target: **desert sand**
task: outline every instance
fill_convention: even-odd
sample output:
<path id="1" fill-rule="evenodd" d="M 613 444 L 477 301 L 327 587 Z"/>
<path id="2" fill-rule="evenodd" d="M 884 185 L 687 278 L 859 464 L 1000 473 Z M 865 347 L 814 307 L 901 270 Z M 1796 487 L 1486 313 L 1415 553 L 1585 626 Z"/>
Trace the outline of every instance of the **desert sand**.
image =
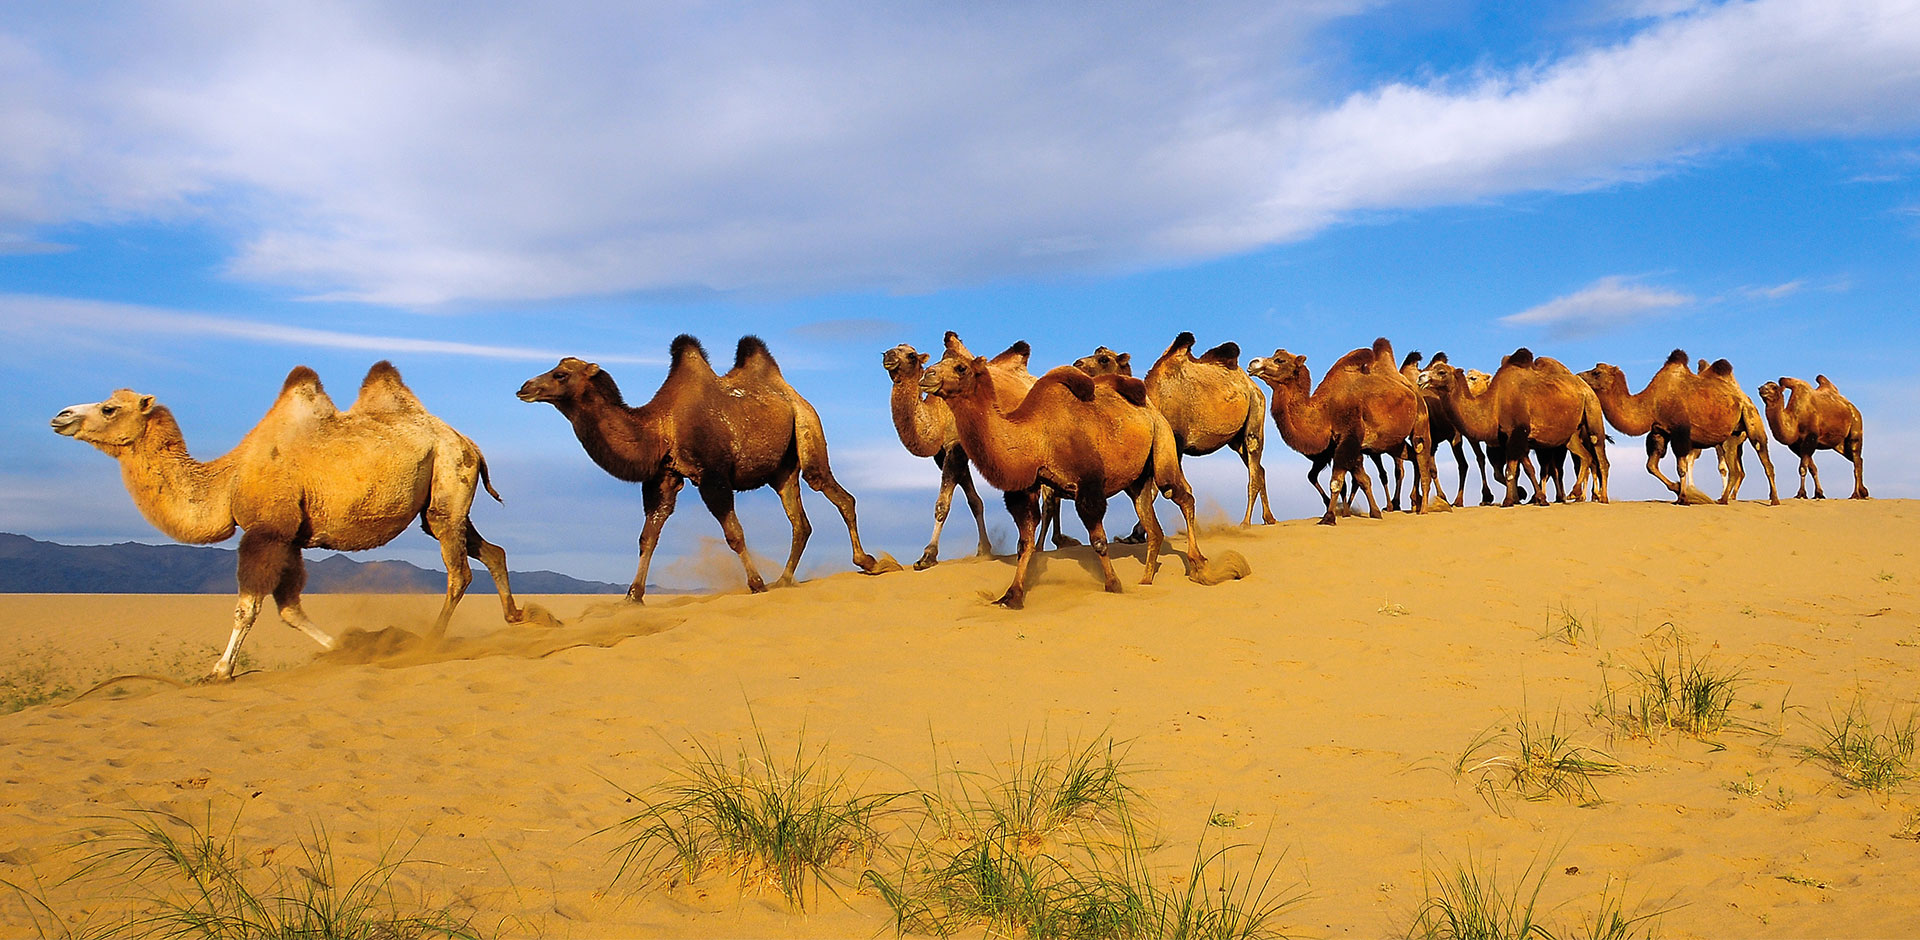
<path id="1" fill-rule="evenodd" d="M 1803 755 L 1830 714 L 1860 696 L 1876 717 L 1913 710 L 1920 687 L 1920 502 L 1877 500 L 1683 507 L 1652 503 L 1461 509 L 1448 514 L 1206 531 L 1206 549 L 1244 553 L 1253 576 L 1210 588 L 1184 581 L 1174 557 L 1154 586 L 1138 587 L 1138 550 L 1117 560 L 1127 593 L 1103 594 L 1086 548 L 1044 555 L 1023 612 L 988 606 L 1010 577 L 1009 560 L 949 560 L 926 572 L 833 575 L 769 593 L 663 598 L 635 611 L 589 597 L 536 597 L 563 623 L 557 628 L 505 627 L 490 597 L 469 597 L 440 652 L 381 651 L 379 641 L 430 623 L 437 597 L 309 596 L 308 611 L 329 631 L 365 630 L 348 653 L 318 657 L 308 639 L 264 617 L 249 642 L 253 668 L 228 685 L 180 687 L 134 679 L 68 704 L 35 705 L 0 719 L 0 879 L 59 874 L 66 845 L 106 817 L 143 807 L 237 822 L 237 836 L 274 865 L 318 824 L 348 865 L 399 839 L 430 865 L 403 874 L 434 899 L 479 907 L 478 925 L 547 936 L 871 936 L 893 932 L 885 905 L 852 887 L 796 913 L 773 891 L 729 891 L 724 884 L 610 890 L 612 837 L 595 834 L 633 810 L 622 792 L 657 785 L 692 742 L 729 745 L 758 728 L 780 746 L 804 734 L 874 792 L 921 784 L 937 757 L 985 768 L 1027 739 L 1125 741 L 1166 842 L 1164 860 L 1178 868 L 1215 813 L 1285 855 L 1280 874 L 1309 896 L 1281 919 L 1298 936 L 1398 936 L 1422 897 L 1423 861 L 1497 856 L 1503 877 L 1551 859 L 1542 899 L 1548 924 L 1571 924 L 1623 878 L 1629 906 L 1671 907 L 1658 924 L 1663 937 L 1920 936 L 1920 843 L 1911 839 L 1917 790 L 1865 793 Z M 0 596 L 0 675 L 64 675 L 79 690 L 111 674 L 205 669 L 224 640 L 231 597 Z M 1521 713 L 1543 720 L 1558 712 L 1573 735 L 1630 768 L 1596 780 L 1598 803 L 1489 801 L 1449 770 L 1474 736 Z M 1740 673 L 1736 729 L 1709 737 L 1626 738 L 1590 715 L 1604 685 L 1678 637 L 1697 655 Z M 22 909 L 0 898 L 0 934 L 28 933 Z"/>

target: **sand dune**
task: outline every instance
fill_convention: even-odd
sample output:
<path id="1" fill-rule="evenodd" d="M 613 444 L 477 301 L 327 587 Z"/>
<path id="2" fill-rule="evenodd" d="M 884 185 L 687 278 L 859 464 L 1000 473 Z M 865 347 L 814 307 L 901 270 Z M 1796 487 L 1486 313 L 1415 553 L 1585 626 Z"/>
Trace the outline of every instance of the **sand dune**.
<path id="1" fill-rule="evenodd" d="M 1862 694 L 1878 714 L 1914 708 L 1920 683 L 1920 502 L 1881 500 L 1699 508 L 1647 503 L 1520 508 L 1209 533 L 1208 548 L 1243 552 L 1254 575 L 1211 588 L 1183 581 L 1173 558 L 1156 585 L 1135 588 L 1136 557 L 1118 561 L 1128 593 L 1104 595 L 1086 549 L 1045 555 L 1020 613 L 987 606 L 1010 577 L 1007 561 L 947 561 L 929 572 L 832 576 L 768 594 L 667 598 L 636 611 L 584 596 L 539 598 L 563 623 L 554 629 L 504 628 L 490 597 L 469 598 L 440 651 L 396 644 L 431 620 L 436 597 L 311 596 L 308 611 L 348 647 L 317 659 L 304 636 L 264 621 L 249 643 L 260 669 L 224 686 L 183 688 L 136 680 L 67 706 L 34 706 L 0 720 L 0 879 L 60 869 L 60 845 L 108 814 L 144 806 L 231 819 L 249 845 L 290 846 L 321 822 L 343 854 L 363 857 L 399 837 L 442 866 L 409 874 L 442 898 L 462 898 L 544 935 L 867 936 L 890 929 L 884 904 L 856 892 L 795 914 L 774 894 L 691 889 L 608 892 L 611 839 L 594 834 L 632 810 L 618 789 L 652 786 L 688 741 L 735 740 L 757 726 L 783 743 L 801 728 L 875 789 L 897 789 L 941 750 L 980 767 L 1026 736 L 1127 739 L 1177 865 L 1217 811 L 1288 852 L 1282 871 L 1311 895 L 1286 918 L 1300 935 L 1397 935 L 1421 897 L 1423 858 L 1481 853 L 1513 872 L 1558 847 L 1542 899 L 1571 918 L 1622 877 L 1630 900 L 1681 905 L 1662 918 L 1663 936 L 1890 936 L 1920 933 L 1920 843 L 1900 836 L 1920 797 L 1853 790 L 1800 752 L 1830 711 Z M 0 596 L 9 649 L 0 676 L 45 666 L 83 685 L 106 675 L 211 660 L 232 604 L 230 597 Z M 1693 651 L 1744 674 L 1737 710 L 1756 731 L 1614 740 L 1588 714 L 1603 685 L 1679 631 Z M 1595 782 L 1603 801 L 1491 804 L 1447 771 L 1474 735 L 1523 710 L 1564 724 L 1633 769 Z M 0 933 L 28 930 L 17 904 L 0 900 Z M 1578 637 L 1545 635 L 1566 611 L 1582 623 Z"/>

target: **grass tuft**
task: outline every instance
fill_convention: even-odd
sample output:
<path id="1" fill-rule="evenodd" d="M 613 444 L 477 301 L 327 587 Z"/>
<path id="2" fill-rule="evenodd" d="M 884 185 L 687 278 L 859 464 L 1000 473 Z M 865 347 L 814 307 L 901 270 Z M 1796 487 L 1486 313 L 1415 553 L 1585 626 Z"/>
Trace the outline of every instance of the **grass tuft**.
<path id="1" fill-rule="evenodd" d="M 1496 724 L 1476 735 L 1453 763 L 1452 774 L 1457 778 L 1472 777 L 1475 790 L 1498 810 L 1505 795 L 1513 794 L 1531 802 L 1563 798 L 1581 805 L 1593 805 L 1602 801 L 1593 778 L 1623 773 L 1627 769 L 1604 751 L 1576 743 L 1571 733 L 1563 728 L 1563 715 L 1557 708 L 1550 720 L 1543 721 L 1531 718 L 1523 711 L 1510 722 Z"/>
<path id="2" fill-rule="evenodd" d="M 1674 731 L 1703 738 L 1728 729 L 1747 730 L 1731 716 L 1737 692 L 1748 683 L 1743 669 L 1724 667 L 1712 661 L 1710 655 L 1694 655 L 1684 640 L 1676 640 L 1669 649 L 1645 655 L 1641 667 L 1628 667 L 1629 681 L 1618 689 L 1603 676 L 1603 691 L 1594 713 L 1627 734 L 1651 739 Z"/>
<path id="3" fill-rule="evenodd" d="M 1535 859 L 1512 886 L 1502 885 L 1497 860 L 1484 860 L 1470 851 L 1465 861 L 1440 859 L 1443 870 L 1436 873 L 1433 865 L 1423 865 L 1422 879 L 1424 896 L 1405 935 L 1422 940 L 1525 940 L 1530 937 L 1555 940 L 1539 918 L 1538 902 L 1553 860 Z"/>
<path id="4" fill-rule="evenodd" d="M 860 795 L 849 782 L 846 773 L 828 764 L 824 747 L 808 750 L 803 729 L 789 754 L 779 754 L 755 721 L 753 743 L 733 749 L 697 742 L 668 781 L 644 792 L 623 791 L 643 808 L 605 830 L 625 837 L 611 852 L 620 862 L 613 882 L 672 880 L 675 873 L 688 882 L 711 870 L 731 870 L 744 886 L 770 882 L 793 907 L 805 908 L 808 888 L 826 884 L 829 867 L 860 858 L 879 842 L 874 818 L 901 794 Z"/>
<path id="5" fill-rule="evenodd" d="M 1578 648 L 1584 640 L 1598 643 L 1599 625 L 1597 618 L 1591 623 L 1587 623 L 1567 604 L 1561 603 L 1556 611 L 1550 611 L 1539 635 L 1541 640 L 1556 640 Z"/>
<path id="6" fill-rule="evenodd" d="M 15 671 L 0 676 L 0 714 L 10 714 L 28 708 L 46 704 L 70 697 L 75 691 L 71 683 L 60 676 L 56 670 L 46 662 L 47 656 L 26 656 L 16 663 Z"/>
<path id="7" fill-rule="evenodd" d="M 1818 725 L 1822 743 L 1805 749 L 1806 756 L 1823 761 L 1835 775 L 1857 787 L 1871 791 L 1890 791 L 1915 776 L 1914 759 L 1917 735 L 1920 731 L 1920 717 L 1911 709 L 1902 717 L 1890 709 L 1883 723 L 1876 729 L 1861 695 L 1857 693 L 1843 713 L 1830 712 L 1829 721 Z"/>

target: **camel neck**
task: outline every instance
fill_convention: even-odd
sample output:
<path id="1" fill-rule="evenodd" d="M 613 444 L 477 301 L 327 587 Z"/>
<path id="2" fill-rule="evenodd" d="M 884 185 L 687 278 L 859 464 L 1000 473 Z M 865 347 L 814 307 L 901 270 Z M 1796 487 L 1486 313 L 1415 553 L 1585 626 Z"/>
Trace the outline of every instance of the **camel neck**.
<path id="1" fill-rule="evenodd" d="M 968 458 L 990 485 L 1005 492 L 1024 490 L 1037 483 L 1039 470 L 1035 444 L 1028 432 L 1033 430 L 1013 421 L 1001 410 L 990 373 L 981 373 L 966 393 L 947 399 L 955 421 L 957 435 Z"/>
<path id="2" fill-rule="evenodd" d="M 1775 437 L 1783 443 L 1790 445 L 1797 442 L 1800 436 L 1797 417 L 1784 400 L 1789 393 L 1798 399 L 1804 392 L 1783 390 L 1781 394 L 1765 404 L 1767 420 Z"/>
<path id="3" fill-rule="evenodd" d="M 890 404 L 894 424 L 900 440 L 910 453 L 918 457 L 933 457 L 951 441 L 953 422 L 950 409 L 922 396 L 919 391 L 918 375 L 901 377 L 893 382 Z"/>
<path id="4" fill-rule="evenodd" d="M 229 455 L 204 464 L 191 458 L 172 416 L 156 412 L 141 439 L 118 454 L 124 484 L 144 517 L 169 537 L 186 544 L 210 544 L 232 536 L 236 526 L 232 512 L 232 488 L 233 466 Z"/>
<path id="5" fill-rule="evenodd" d="M 655 403 L 632 409 L 590 389 L 576 398 L 559 400 L 556 404 L 575 430 L 576 436 L 596 465 L 617 478 L 633 482 L 652 480 L 667 456 L 668 444 L 652 419 Z"/>
<path id="6" fill-rule="evenodd" d="M 1291 383 L 1270 386 L 1273 392 L 1271 408 L 1276 424 L 1289 447 L 1302 454 L 1318 454 L 1331 445 L 1331 424 L 1325 419 L 1324 408 L 1301 389 Z"/>
<path id="7" fill-rule="evenodd" d="M 1472 439 L 1482 441 L 1493 441 L 1500 431 L 1493 386 L 1489 386 L 1477 395 L 1456 376 L 1456 380 L 1442 397 L 1447 406 L 1448 416 L 1459 430 Z"/>
<path id="8" fill-rule="evenodd" d="M 1639 394 L 1627 392 L 1622 384 L 1609 393 L 1596 389 L 1605 417 L 1617 430 L 1629 435 L 1642 435 L 1650 432 L 1654 423 L 1653 401 L 1652 389 L 1658 378 L 1658 373 Z"/>

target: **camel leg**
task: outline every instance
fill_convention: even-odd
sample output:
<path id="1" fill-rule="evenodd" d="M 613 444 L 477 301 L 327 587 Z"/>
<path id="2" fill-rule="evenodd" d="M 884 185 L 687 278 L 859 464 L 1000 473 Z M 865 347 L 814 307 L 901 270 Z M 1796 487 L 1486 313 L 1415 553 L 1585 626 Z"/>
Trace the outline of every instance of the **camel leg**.
<path id="1" fill-rule="evenodd" d="M 1346 510 L 1344 488 L 1346 484 L 1346 471 L 1336 464 L 1332 470 L 1329 481 L 1329 494 L 1326 511 L 1318 524 L 1331 526 L 1336 524 L 1336 515 Z"/>
<path id="2" fill-rule="evenodd" d="M 1717 501 L 1721 505 L 1729 505 L 1737 498 L 1737 494 L 1744 477 L 1741 437 L 1733 437 L 1724 442 L 1716 451 L 1719 468 L 1723 477 L 1723 494 Z"/>
<path id="3" fill-rule="evenodd" d="M 1009 514 L 1014 518 L 1019 531 L 1018 554 L 1013 582 L 995 604 L 1012 609 L 1020 609 L 1024 606 L 1025 586 L 1029 564 L 1037 544 L 1036 529 L 1040 517 L 1039 498 L 1035 489 L 1005 492 L 1004 497 Z"/>
<path id="4" fill-rule="evenodd" d="M 1814 484 L 1815 490 L 1814 499 L 1825 499 L 1823 488 L 1818 477 L 1817 465 L 1813 459 L 1813 454 L 1808 454 L 1803 461 L 1812 477 Z"/>
<path id="5" fill-rule="evenodd" d="M 934 526 L 929 542 L 920 557 L 913 565 L 914 570 L 924 570 L 937 564 L 939 539 L 951 506 L 952 494 L 957 482 L 957 472 L 964 459 L 956 448 L 936 454 L 935 459 L 942 472 L 940 491 L 936 501 Z M 984 523 L 982 519 L 981 529 L 984 538 Z"/>
<path id="6" fill-rule="evenodd" d="M 444 564 L 447 569 L 447 586 L 443 606 L 436 618 L 429 635 L 430 641 L 437 641 L 444 635 L 454 611 L 471 583 L 472 575 L 467 559 L 468 553 L 466 542 L 467 526 L 455 524 L 443 515 L 433 519 L 431 528 L 436 529 Z"/>
<path id="7" fill-rule="evenodd" d="M 1153 508 L 1155 489 L 1150 480 L 1138 481 L 1128 492 L 1133 499 L 1137 515 L 1146 531 L 1146 546 L 1145 571 L 1139 584 L 1151 585 L 1159 567 L 1159 557 L 1164 541 L 1163 532 Z"/>
<path id="8" fill-rule="evenodd" d="M 1689 448 L 1684 450 L 1676 445 L 1675 449 L 1677 465 L 1680 476 L 1679 485 L 1684 495 L 1680 501 L 1684 504 L 1702 504 L 1714 501 L 1699 491 L 1693 480 L 1694 465 L 1701 451 Z"/>
<path id="9" fill-rule="evenodd" d="M 1856 481 L 1856 487 L 1850 498 L 1855 499 L 1870 499 L 1868 491 L 1864 484 L 1863 455 L 1863 436 L 1853 436 L 1843 443 L 1842 453 L 1853 463 Z"/>
<path id="10" fill-rule="evenodd" d="M 663 473 L 660 477 L 643 482 L 643 502 L 646 512 L 646 518 L 639 541 L 640 556 L 635 578 L 625 597 L 634 604 L 643 602 L 650 562 L 665 522 L 674 510 L 678 494 L 685 481 L 677 474 Z"/>
<path id="11" fill-rule="evenodd" d="M 1804 452 L 1799 454 L 1799 464 L 1798 469 L 1799 487 L 1794 499 L 1807 499 L 1806 487 L 1808 474 L 1812 466 L 1812 453 Z"/>
<path id="12" fill-rule="evenodd" d="M 1261 456 L 1264 444 L 1263 437 L 1249 434 L 1242 441 L 1239 453 L 1249 472 L 1248 490 L 1249 494 L 1247 513 L 1242 525 L 1250 525 L 1257 495 L 1262 511 L 1263 525 L 1273 525 L 1278 521 L 1272 512 Z"/>
<path id="13" fill-rule="evenodd" d="M 1468 475 L 1468 467 L 1465 461 L 1465 451 L 1461 436 L 1455 436 L 1450 442 L 1459 472 L 1459 478 L 1457 493 L 1452 502 L 1455 507 L 1464 507 L 1465 486 Z"/>
<path id="14" fill-rule="evenodd" d="M 466 523 L 466 547 L 469 557 L 479 561 L 487 568 L 493 581 L 502 606 L 504 620 L 509 623 L 521 623 L 525 618 L 515 601 L 512 593 L 504 548 L 484 539 L 469 519 Z"/>
<path id="15" fill-rule="evenodd" d="M 289 626 L 301 631 L 313 639 L 325 650 L 335 649 L 335 643 L 332 637 L 312 622 L 303 611 L 300 600 L 306 581 L 306 574 L 300 549 L 288 544 L 286 561 L 278 583 L 273 592 L 280 619 Z"/>
<path id="16" fill-rule="evenodd" d="M 1753 445 L 1769 483 L 1769 505 L 1778 505 L 1779 501 L 1775 471 L 1770 456 L 1766 428 L 1762 425 L 1756 432 L 1752 438 Z"/>
<path id="17" fill-rule="evenodd" d="M 1051 527 L 1053 547 L 1057 549 L 1077 546 L 1081 544 L 1076 538 L 1066 536 L 1061 527 L 1061 507 L 1062 499 L 1058 491 L 1049 486 L 1043 486 L 1041 490 L 1043 512 L 1040 521 L 1040 529 L 1036 537 L 1041 544 L 1045 544 L 1048 526 Z"/>
<path id="18" fill-rule="evenodd" d="M 871 574 L 878 574 L 888 570 L 898 570 L 897 566 L 888 569 L 863 550 L 858 532 L 854 498 L 840 486 L 822 460 L 818 465 L 801 465 L 800 470 L 807 484 L 826 497 L 836 507 L 847 527 L 851 543 L 853 563 L 862 571 Z M 727 501 L 730 508 L 732 501 L 732 495 L 729 489 Z"/>
<path id="19" fill-rule="evenodd" d="M 1494 504 L 1494 496 L 1489 484 L 1488 473 L 1488 461 L 1486 457 L 1485 448 L 1479 440 L 1469 441 L 1477 463 L 1482 487 L 1481 506 L 1489 506 Z"/>
<path id="20" fill-rule="evenodd" d="M 956 448 L 953 453 L 951 460 L 958 464 L 956 479 L 966 499 L 968 506 L 976 521 L 979 539 L 976 555 L 980 557 L 992 557 L 992 548 L 984 518 L 984 504 L 976 489 L 969 467 L 969 462 L 964 453 Z"/>
<path id="21" fill-rule="evenodd" d="M 1371 478 L 1365 472 L 1364 463 L 1356 463 L 1353 475 L 1358 484 L 1354 488 L 1365 494 L 1369 507 L 1369 518 L 1376 519 L 1382 518 L 1382 512 L 1380 506 L 1375 497 Z M 1385 482 L 1384 476 L 1380 482 L 1384 491 Z"/>
<path id="22" fill-rule="evenodd" d="M 763 593 L 768 589 L 748 554 L 743 530 L 738 520 L 734 504 L 734 491 L 726 483 L 708 483 L 697 487 L 703 502 L 721 526 L 727 546 L 736 553 L 744 569 L 749 590 L 753 593 Z M 792 558 L 796 559 L 804 548 L 805 536 L 796 525 Z"/>
<path id="23" fill-rule="evenodd" d="M 1089 534 L 1091 544 L 1101 564 L 1104 581 L 1104 590 L 1110 593 L 1122 593 L 1122 586 L 1111 563 L 1104 525 L 1106 500 L 1101 494 L 1103 487 L 1098 481 L 1082 483 L 1078 489 L 1079 495 L 1073 500 L 1076 511 Z"/>
<path id="24" fill-rule="evenodd" d="M 797 566 L 811 533 L 811 527 L 804 510 L 798 472 L 791 472 L 773 482 L 790 522 L 792 537 L 789 557 L 781 575 L 774 586 L 779 587 L 793 586 Z"/>
<path id="25" fill-rule="evenodd" d="M 1372 457 L 1381 484 L 1382 494 L 1388 496 L 1387 510 L 1392 511 L 1399 511 L 1400 486 L 1403 469 L 1401 457 L 1396 451 L 1395 456 L 1396 460 L 1394 480 L 1396 485 L 1390 495 L 1386 493 L 1386 484 L 1389 477 L 1383 462 L 1384 453 L 1375 452 Z"/>
<path id="26" fill-rule="evenodd" d="M 1332 495 L 1318 480 L 1319 473 L 1329 465 L 1331 453 L 1310 457 L 1310 466 L 1307 477 L 1308 480 L 1322 500 L 1324 505 L 1331 507 L 1332 503 Z"/>
<path id="27" fill-rule="evenodd" d="M 1685 495 L 1681 481 L 1669 479 L 1660 469 L 1660 461 L 1666 456 L 1669 445 L 1667 436 L 1655 429 L 1646 435 L 1647 469 L 1653 475 L 1676 496 L 1676 504 L 1685 505 L 1689 502 Z M 1680 456 L 1684 449 L 1676 444 L 1674 448 L 1677 471 L 1681 466 L 1682 460 Z"/>
<path id="28" fill-rule="evenodd" d="M 208 676 L 209 680 L 231 680 L 235 658 L 247 634 L 253 626 L 263 602 L 281 583 L 289 549 L 288 543 L 246 530 L 239 544 L 237 567 L 238 598 L 229 642 Z"/>

